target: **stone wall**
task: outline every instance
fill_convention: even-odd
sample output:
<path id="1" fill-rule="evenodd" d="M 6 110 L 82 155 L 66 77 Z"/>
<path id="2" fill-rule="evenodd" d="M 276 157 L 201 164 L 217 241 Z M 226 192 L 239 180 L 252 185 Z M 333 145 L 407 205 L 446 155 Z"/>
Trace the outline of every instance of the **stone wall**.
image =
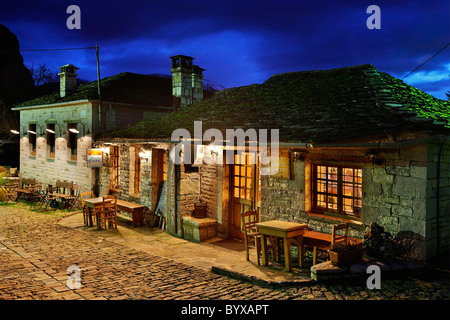
<path id="1" fill-rule="evenodd" d="M 122 200 L 128 201 L 144 205 L 151 208 L 151 162 L 152 164 L 150 151 L 146 153 L 150 158 L 141 158 L 141 180 L 140 193 L 138 194 L 134 193 L 135 151 L 136 146 L 120 145 L 119 170 L 119 190 L 116 195 Z M 100 170 L 100 195 L 107 195 L 110 182 L 110 166 L 109 161 L 105 160 L 103 166 Z M 109 148 L 106 144 L 98 147 L 101 147 L 107 155 L 103 159 L 109 159 Z M 141 148 L 144 152 L 149 150 Z"/>
<path id="2" fill-rule="evenodd" d="M 191 216 L 196 202 L 197 204 L 200 200 L 200 175 L 199 170 L 193 170 L 184 166 L 185 165 L 180 165 L 180 178 L 178 182 L 179 186 L 177 198 L 179 199 L 179 210 L 180 218 L 187 216 Z"/>
<path id="3" fill-rule="evenodd" d="M 180 175 L 180 166 L 175 164 L 171 161 L 166 161 L 166 174 L 167 172 L 166 181 L 166 214 L 167 232 L 174 235 L 181 236 L 182 234 L 182 227 L 179 226 L 182 220 L 179 216 L 180 208 L 179 184 L 177 181 Z"/>
<path id="4" fill-rule="evenodd" d="M 217 165 L 202 165 L 200 168 L 200 198 L 207 206 L 207 214 L 210 218 L 214 219 L 218 219 L 218 204 L 219 190 L 221 186 L 219 176 L 219 169 Z"/>
<path id="5" fill-rule="evenodd" d="M 163 107 L 159 109 L 155 108 L 143 107 L 128 105 L 106 103 L 106 117 L 107 131 L 115 129 L 124 127 L 146 119 L 155 119 L 163 115 L 167 110 Z"/>
<path id="6" fill-rule="evenodd" d="M 427 218 L 427 149 L 425 145 L 420 147 L 403 148 L 399 152 L 382 155 L 386 160 L 386 165 L 381 167 L 373 166 L 363 168 L 363 190 L 362 221 L 367 226 L 374 222 L 380 225 L 393 236 L 398 236 L 399 242 L 408 243 L 414 242 L 404 255 L 412 259 L 419 260 L 426 256 Z M 409 239 L 399 239 L 403 235 Z"/>
<path id="7" fill-rule="evenodd" d="M 29 141 L 31 134 L 21 135 L 20 146 L 20 168 L 21 176 L 27 178 L 35 178 L 42 184 L 54 184 L 58 180 L 63 180 L 72 181 L 80 186 L 82 192 L 91 190 L 91 183 L 92 169 L 86 166 L 86 150 L 92 146 L 92 139 L 90 135 L 87 135 L 87 131 L 92 129 L 89 119 L 91 118 L 92 108 L 90 104 L 86 102 L 73 105 L 63 106 L 52 108 L 43 108 L 24 110 L 20 111 L 20 122 L 26 133 L 30 122 L 37 122 L 36 154 L 32 153 Z M 77 149 L 77 159 L 71 161 L 67 144 L 67 134 L 60 134 L 68 131 L 67 124 L 63 121 L 74 118 L 80 119 L 85 125 L 85 136 L 82 136 L 83 132 L 83 127 L 79 124 L 80 133 L 78 134 Z M 48 150 L 46 135 L 46 121 L 50 119 L 55 120 L 59 126 L 56 126 L 55 143 L 55 153 L 54 157 L 50 157 Z"/>
<path id="8" fill-rule="evenodd" d="M 435 252 L 445 253 L 448 255 L 450 247 L 450 140 L 442 144 L 429 144 L 428 149 L 427 176 L 428 183 L 427 188 L 427 222 L 427 250 Z"/>
<path id="9" fill-rule="evenodd" d="M 436 255 L 438 235 L 440 239 L 440 251 L 448 247 L 449 239 L 449 207 L 450 199 L 449 184 L 450 168 L 449 163 L 450 145 L 447 141 L 441 152 L 439 188 L 437 176 L 438 158 L 441 145 L 434 144 L 410 147 L 404 147 L 400 149 L 391 149 L 376 155 L 377 159 L 382 159 L 383 165 L 374 165 L 370 163 L 362 164 L 363 170 L 363 183 L 362 212 L 360 221 L 352 224 L 349 231 L 350 236 L 362 238 L 367 231 L 370 223 L 375 222 L 394 236 L 399 244 L 405 244 L 402 254 L 407 258 L 419 260 Z M 261 216 L 263 220 L 277 219 L 308 224 L 312 228 L 317 231 L 331 233 L 331 226 L 346 221 L 341 219 L 321 216 L 317 214 L 310 214 L 309 209 L 311 196 L 309 190 L 309 172 L 311 164 L 307 161 L 294 161 L 295 179 L 291 180 L 265 176 L 261 176 L 262 197 Z M 439 215 L 437 217 L 437 194 L 439 189 Z M 439 232 L 436 226 L 439 219 Z M 341 153 L 345 157 L 345 150 Z"/>
<path id="10" fill-rule="evenodd" d="M 306 214 L 310 212 L 311 203 L 310 186 L 309 184 L 311 164 L 303 161 L 294 161 L 294 172 L 295 178 L 291 180 L 287 179 L 279 179 L 271 176 L 261 175 L 261 220 L 264 221 L 273 219 L 293 222 L 304 223 L 314 230 L 320 232 L 331 233 L 332 225 L 336 225 L 343 222 L 337 219 L 332 220 L 328 217 L 318 215 Z M 362 238 L 366 229 L 360 224 L 352 224 L 349 230 L 349 236 Z"/>

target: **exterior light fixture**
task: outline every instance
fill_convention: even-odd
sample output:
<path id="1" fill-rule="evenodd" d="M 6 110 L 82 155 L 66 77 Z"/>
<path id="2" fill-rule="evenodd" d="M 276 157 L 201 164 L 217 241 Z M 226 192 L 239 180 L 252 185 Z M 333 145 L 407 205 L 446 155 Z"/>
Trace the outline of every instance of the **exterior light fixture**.
<path id="1" fill-rule="evenodd" d="M 28 133 L 32 134 L 37 136 L 37 132 L 38 130 L 37 131 L 38 127 L 40 129 L 40 133 L 41 137 L 43 135 L 43 131 L 42 128 L 39 124 L 35 124 L 36 128 L 36 131 L 28 129 Z"/>
<path id="2" fill-rule="evenodd" d="M 81 124 L 83 127 L 83 136 L 87 135 L 85 134 L 90 134 L 89 127 L 86 133 L 85 128 L 85 124 L 81 122 L 76 122 L 76 124 Z M 70 132 L 78 134 L 79 132 L 80 131 L 76 128 L 70 128 L 69 130 Z"/>
<path id="3" fill-rule="evenodd" d="M 20 125 L 20 129 L 21 128 L 19 131 L 14 129 L 11 129 L 10 132 L 16 135 L 20 135 L 22 133 L 24 135 L 28 134 L 25 131 L 25 129 L 23 125 Z"/>
<path id="4" fill-rule="evenodd" d="M 150 152 L 148 151 L 142 151 L 140 152 L 139 153 L 139 157 L 146 161 L 147 163 L 149 160 L 150 156 Z"/>
<path id="5" fill-rule="evenodd" d="M 47 132 L 52 134 L 56 134 L 56 126 L 58 126 L 59 128 L 59 133 L 60 131 L 59 137 L 61 137 L 61 126 L 57 123 L 53 123 L 54 126 L 55 124 L 55 128 L 54 129 L 46 128 L 46 130 Z"/>

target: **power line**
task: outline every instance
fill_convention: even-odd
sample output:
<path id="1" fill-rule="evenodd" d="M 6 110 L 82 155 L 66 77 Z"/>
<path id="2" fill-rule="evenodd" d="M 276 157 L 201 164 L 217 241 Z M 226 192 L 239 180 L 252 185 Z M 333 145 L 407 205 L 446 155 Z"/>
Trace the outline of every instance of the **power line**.
<path id="1" fill-rule="evenodd" d="M 17 51 L 24 52 L 29 52 L 48 51 L 58 51 L 77 50 L 96 49 L 96 46 L 91 46 L 93 47 L 88 47 L 70 48 L 57 48 L 39 49 L 21 49 L 17 50 L 13 49 L 4 49 L 0 50 L 0 52 L 19 52 Z"/>
<path id="2" fill-rule="evenodd" d="M 70 50 L 79 50 L 92 49 L 96 49 L 96 47 L 94 45 L 93 47 L 89 47 L 73 48 L 62 48 L 44 49 L 22 49 L 19 51 L 53 51 Z"/>
<path id="3" fill-rule="evenodd" d="M 416 71 L 429 61 L 445 49 L 450 45 L 450 43 L 447 43 L 444 47 L 437 52 L 427 60 L 412 71 L 404 77 L 403 76 L 402 80 L 404 79 Z"/>

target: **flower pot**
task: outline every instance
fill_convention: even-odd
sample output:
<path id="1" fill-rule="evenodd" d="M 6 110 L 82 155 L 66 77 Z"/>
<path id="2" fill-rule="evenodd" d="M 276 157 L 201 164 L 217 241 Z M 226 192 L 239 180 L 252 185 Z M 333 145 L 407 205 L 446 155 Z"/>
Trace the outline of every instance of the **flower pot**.
<path id="1" fill-rule="evenodd" d="M 329 252 L 330 261 L 335 265 L 339 266 L 344 265 L 346 265 L 362 260 L 364 249 L 365 248 L 361 247 L 352 250 L 343 252 L 339 252 L 331 250 Z"/>
<path id="2" fill-rule="evenodd" d="M 195 204 L 194 207 L 194 211 L 192 215 L 195 218 L 200 218 L 198 219 L 205 218 L 207 215 L 207 209 L 206 205 Z"/>

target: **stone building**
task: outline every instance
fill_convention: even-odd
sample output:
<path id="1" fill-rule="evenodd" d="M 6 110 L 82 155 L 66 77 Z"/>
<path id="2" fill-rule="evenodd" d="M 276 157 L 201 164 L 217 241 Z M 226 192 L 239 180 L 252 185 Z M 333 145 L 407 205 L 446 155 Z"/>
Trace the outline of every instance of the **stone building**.
<path id="1" fill-rule="evenodd" d="M 113 131 L 145 119 L 155 119 L 166 113 L 178 109 L 181 100 L 184 106 L 203 98 L 203 92 L 199 92 L 204 77 L 200 74 L 203 69 L 192 65 L 193 58 L 185 56 L 176 56 L 171 58 L 181 63 L 189 61 L 189 67 L 171 68 L 174 75 L 183 74 L 183 79 L 189 71 L 191 82 L 186 85 L 190 88 L 191 98 L 187 100 L 186 93 L 177 91 L 172 94 L 172 87 L 177 88 L 177 80 L 166 76 L 146 75 L 131 73 L 123 73 L 100 80 L 100 96 L 97 81 L 77 86 L 77 67 L 70 64 L 60 67 L 60 91 L 16 105 L 12 110 L 20 112 L 20 168 L 21 176 L 27 178 L 36 178 L 41 184 L 55 184 L 57 179 L 72 181 L 80 186 L 81 191 L 88 191 L 97 186 L 98 168 L 91 168 L 87 163 L 87 150 L 91 149 L 94 142 L 106 132 Z M 118 185 L 118 175 L 109 187 L 115 189 Z M 135 160 L 134 153 L 130 159 Z"/>
<path id="2" fill-rule="evenodd" d="M 330 233 L 332 225 L 350 222 L 350 236 L 362 238 L 371 223 L 375 222 L 406 244 L 402 255 L 413 260 L 427 260 L 449 250 L 450 180 L 450 123 L 448 102 L 434 98 L 369 65 L 362 65 L 337 69 L 290 73 L 273 76 L 264 83 L 219 91 L 214 96 L 157 119 L 145 121 L 129 128 L 111 133 L 96 145 L 107 150 L 120 149 L 118 172 L 121 196 L 146 204 L 153 211 L 160 210 L 166 216 L 168 232 L 176 236 L 198 241 L 217 236 L 223 238 L 242 238 L 239 214 L 244 210 L 258 208 L 262 220 L 275 219 L 305 223 L 315 230 Z M 226 136 L 227 129 L 258 130 L 279 129 L 279 144 L 266 143 L 253 146 L 251 137 L 244 149 L 211 145 L 211 137 L 200 142 L 190 161 L 178 164 L 169 156 L 181 142 L 171 134 L 177 129 L 184 128 L 192 137 L 196 137 L 194 121 L 202 121 L 201 138 L 211 129 L 217 129 Z M 101 185 L 104 193 L 113 173 L 110 157 L 102 169 Z M 263 173 L 262 156 L 277 160 L 278 171 L 271 174 Z M 191 217 L 196 204 L 206 204 L 207 218 L 199 219 Z M 135 189 L 140 176 L 140 188 Z M 186 144 L 183 153 L 189 150 Z"/>

